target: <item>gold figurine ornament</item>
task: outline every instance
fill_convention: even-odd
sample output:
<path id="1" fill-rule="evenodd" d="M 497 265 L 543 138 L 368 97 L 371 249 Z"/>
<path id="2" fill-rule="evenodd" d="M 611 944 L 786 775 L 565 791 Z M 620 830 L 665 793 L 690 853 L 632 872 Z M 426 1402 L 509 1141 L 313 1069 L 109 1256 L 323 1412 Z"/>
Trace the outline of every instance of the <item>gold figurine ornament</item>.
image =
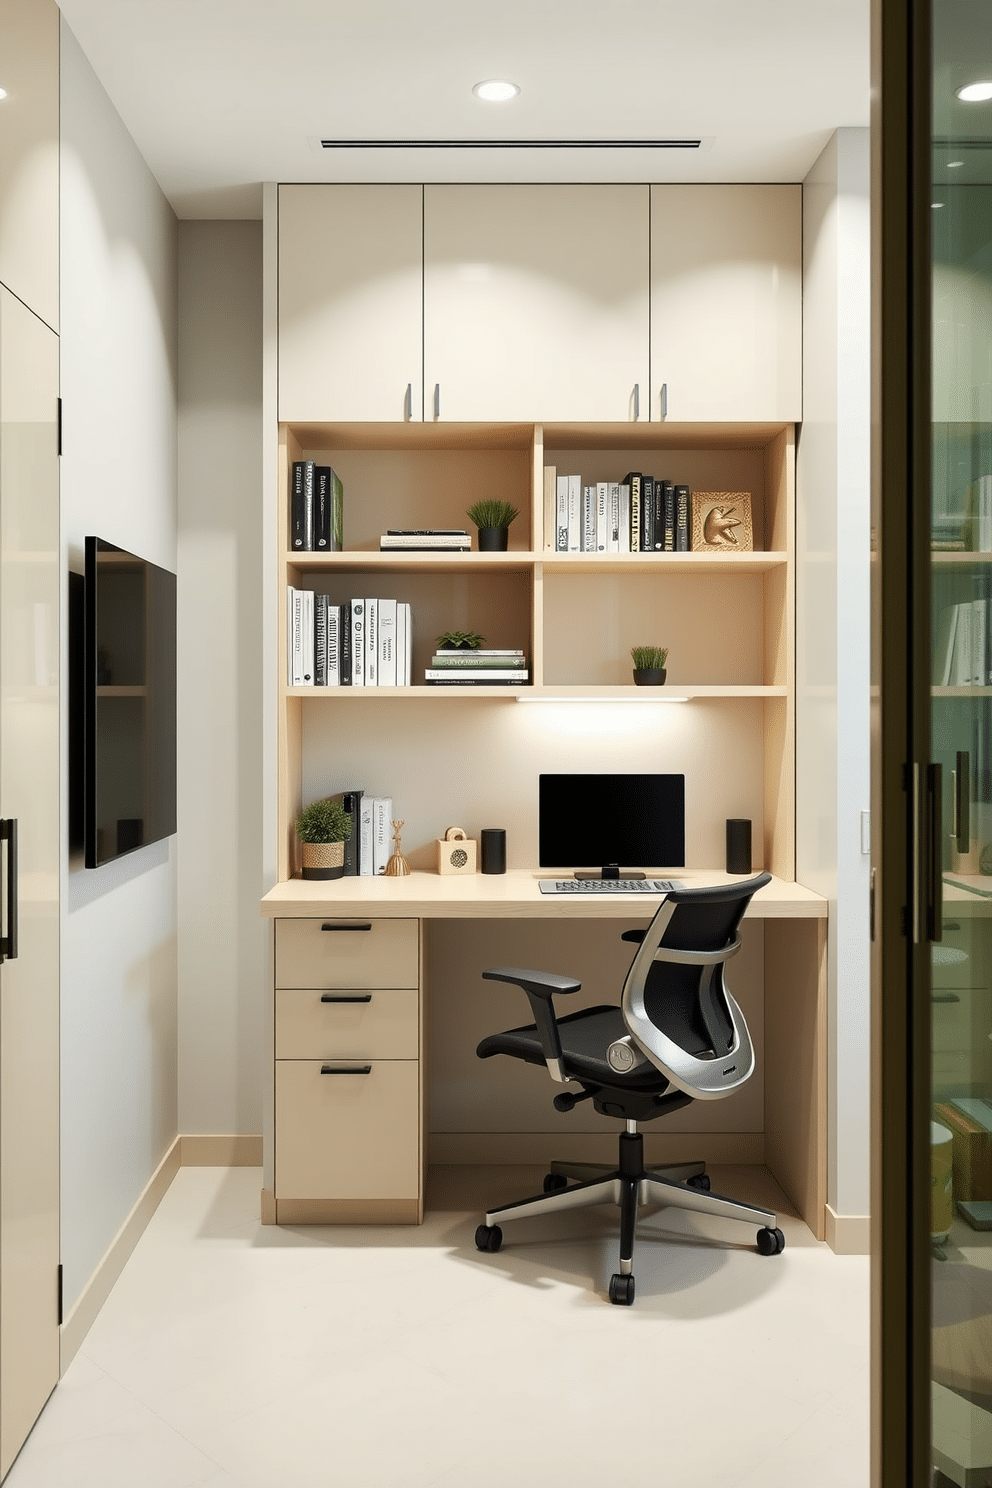
<path id="1" fill-rule="evenodd" d="M 402 854 L 400 835 L 401 829 L 404 824 L 404 820 L 392 820 L 391 824 L 393 829 L 393 852 L 387 862 L 385 869 L 385 876 L 408 876 L 411 871 L 409 864 Z"/>

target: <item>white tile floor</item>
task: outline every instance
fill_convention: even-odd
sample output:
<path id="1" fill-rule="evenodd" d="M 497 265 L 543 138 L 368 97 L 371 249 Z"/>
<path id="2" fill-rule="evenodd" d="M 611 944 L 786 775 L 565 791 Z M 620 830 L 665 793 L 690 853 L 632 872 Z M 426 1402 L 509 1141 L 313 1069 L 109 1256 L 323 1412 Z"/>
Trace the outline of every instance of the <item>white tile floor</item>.
<path id="1" fill-rule="evenodd" d="M 462 1488 L 491 1478 L 526 1488 L 539 1485 L 716 1488 L 863 1488 L 868 1482 L 868 1259 L 833 1256 L 790 1212 L 762 1169 L 714 1169 L 713 1189 L 778 1207 L 788 1247 L 780 1258 L 759 1257 L 749 1229 L 667 1210 L 640 1225 L 635 1260 L 637 1295 L 633 1309 L 609 1306 L 604 1291 L 616 1257 L 615 1211 L 605 1208 L 507 1225 L 502 1253 L 482 1256 L 472 1244 L 480 1208 L 536 1191 L 541 1173 L 535 1169 L 438 1170 L 429 1191 L 429 1217 L 422 1228 L 321 1229 L 261 1227 L 258 1169 L 183 1169 L 178 1175 L 6 1480 L 5 1488 L 296 1488 Z"/>

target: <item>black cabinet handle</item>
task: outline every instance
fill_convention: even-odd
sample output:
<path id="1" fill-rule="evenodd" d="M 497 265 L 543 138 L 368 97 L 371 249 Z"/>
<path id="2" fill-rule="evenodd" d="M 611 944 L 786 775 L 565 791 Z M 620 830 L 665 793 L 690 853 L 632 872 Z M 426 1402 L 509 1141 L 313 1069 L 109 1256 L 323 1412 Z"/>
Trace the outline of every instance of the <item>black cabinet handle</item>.
<path id="1" fill-rule="evenodd" d="M 372 928 L 371 922 L 355 923 L 342 923 L 334 922 L 332 923 L 323 923 L 321 926 L 321 932 L 369 932 Z"/>
<path id="2" fill-rule="evenodd" d="M 340 1067 L 327 1065 L 323 1065 L 320 1070 L 321 1075 L 369 1075 L 372 1068 L 370 1064 L 362 1066 L 354 1066 Z"/>
<path id="3" fill-rule="evenodd" d="M 16 959 L 18 954 L 18 900 L 17 883 L 18 869 L 17 846 L 17 819 L 2 819 L 0 823 L 0 841 L 5 842 L 7 847 L 6 906 L 7 934 L 0 936 L 0 961 Z"/>
<path id="4" fill-rule="evenodd" d="M 926 793 L 924 823 L 925 923 L 925 940 L 938 943 L 943 937 L 942 897 L 943 881 L 942 858 L 942 766 L 930 762 L 926 769 Z M 966 822 L 965 831 L 970 836 L 970 830 Z"/>
<path id="5" fill-rule="evenodd" d="M 366 1004 L 371 1003 L 372 997 L 371 993 L 360 995 L 340 995 L 325 993 L 320 998 L 322 1004 Z"/>

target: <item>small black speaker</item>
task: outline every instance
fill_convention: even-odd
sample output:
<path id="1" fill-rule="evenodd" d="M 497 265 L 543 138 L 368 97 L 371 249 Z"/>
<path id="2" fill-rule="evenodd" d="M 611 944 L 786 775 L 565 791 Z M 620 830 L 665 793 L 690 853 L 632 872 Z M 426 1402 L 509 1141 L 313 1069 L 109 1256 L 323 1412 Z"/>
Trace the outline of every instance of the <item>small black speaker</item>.
<path id="1" fill-rule="evenodd" d="M 506 829 L 496 828 L 481 829 L 481 873 L 486 874 L 506 874 Z"/>
<path id="2" fill-rule="evenodd" d="M 752 824 L 749 819 L 726 819 L 726 870 L 728 874 L 741 874 L 746 875 L 751 872 L 751 830 Z"/>

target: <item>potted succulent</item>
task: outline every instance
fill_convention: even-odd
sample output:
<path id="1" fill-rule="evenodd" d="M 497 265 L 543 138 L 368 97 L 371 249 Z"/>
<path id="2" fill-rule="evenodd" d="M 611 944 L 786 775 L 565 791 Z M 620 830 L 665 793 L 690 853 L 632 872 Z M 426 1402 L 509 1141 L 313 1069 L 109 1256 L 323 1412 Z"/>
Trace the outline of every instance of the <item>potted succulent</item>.
<path id="1" fill-rule="evenodd" d="M 655 646 L 633 646 L 630 653 L 633 661 L 633 678 L 635 685 L 664 685 L 667 675 L 666 666 L 668 649 Z"/>
<path id="2" fill-rule="evenodd" d="M 301 811 L 296 820 L 296 831 L 302 845 L 303 879 L 322 880 L 341 878 L 344 872 L 344 844 L 351 834 L 353 822 L 352 817 L 337 800 L 323 799 L 312 803 Z"/>
<path id="3" fill-rule="evenodd" d="M 480 551 L 505 551 L 508 546 L 508 528 L 518 514 L 518 510 L 507 502 L 489 499 L 477 502 L 467 510 L 466 514 L 478 528 L 478 543 Z"/>
<path id="4" fill-rule="evenodd" d="M 438 650 L 477 650 L 482 644 L 484 636 L 476 632 L 458 631 L 451 630 L 443 633 L 437 637 L 436 644 Z"/>

